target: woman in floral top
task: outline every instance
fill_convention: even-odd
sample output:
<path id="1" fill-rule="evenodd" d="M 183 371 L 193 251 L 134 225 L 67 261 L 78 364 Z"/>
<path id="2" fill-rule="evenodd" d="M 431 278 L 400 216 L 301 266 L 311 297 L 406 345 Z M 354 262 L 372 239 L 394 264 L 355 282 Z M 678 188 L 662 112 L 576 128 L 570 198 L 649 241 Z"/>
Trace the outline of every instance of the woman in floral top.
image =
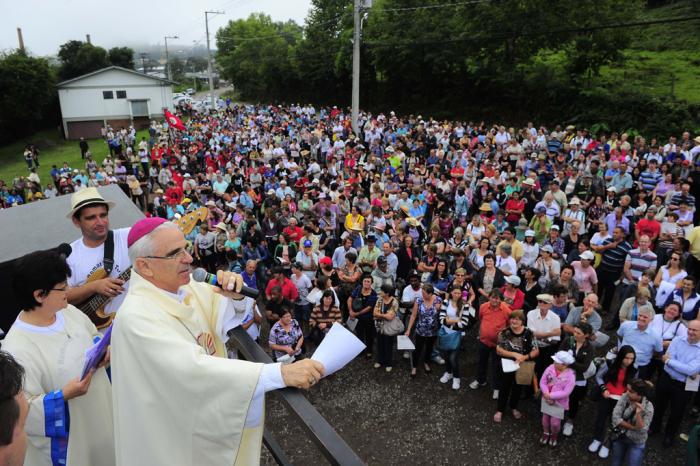
<path id="1" fill-rule="evenodd" d="M 417 366 L 420 356 L 423 355 L 424 368 L 426 373 L 432 372 L 428 363 L 431 357 L 432 352 L 437 336 L 438 331 L 439 315 L 442 300 L 434 294 L 434 289 L 432 285 L 428 284 L 423 284 L 422 293 L 420 297 L 416 298 L 405 334 L 408 337 L 415 323 L 416 328 L 415 345 L 415 349 L 412 355 L 412 364 L 411 377 L 415 377 L 417 370 Z"/>
<path id="2" fill-rule="evenodd" d="M 289 309 L 284 309 L 280 318 L 272 327 L 270 331 L 268 343 L 273 352 L 275 360 L 285 355 L 295 356 L 297 359 L 301 354 L 304 341 L 303 333 L 299 324 L 296 320 L 292 318 L 292 311 Z"/>

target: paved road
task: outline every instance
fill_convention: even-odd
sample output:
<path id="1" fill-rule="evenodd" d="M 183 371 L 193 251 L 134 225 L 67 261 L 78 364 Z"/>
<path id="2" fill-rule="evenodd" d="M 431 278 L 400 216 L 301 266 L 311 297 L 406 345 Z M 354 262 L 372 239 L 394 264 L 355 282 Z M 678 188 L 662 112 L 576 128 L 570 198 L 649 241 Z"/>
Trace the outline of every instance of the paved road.
<path id="1" fill-rule="evenodd" d="M 198 92 L 193 95 L 193 100 L 202 100 L 206 98 L 210 93 L 207 86 L 205 90 Z M 217 88 L 213 90 L 213 94 L 217 97 L 225 92 L 233 90 L 233 85 L 229 87 L 223 87 Z"/>
<path id="2" fill-rule="evenodd" d="M 416 379 L 410 379 L 408 359 L 399 359 L 391 374 L 372 368 L 373 361 L 360 357 L 329 379 L 323 381 L 307 394 L 309 400 L 368 465 L 418 465 L 559 466 L 566 464 L 610 465 L 610 459 L 602 460 L 587 451 L 596 412 L 596 403 L 588 400 L 582 405 L 572 438 L 562 439 L 558 448 L 541 447 L 538 443 L 541 431 L 541 417 L 538 400 L 521 400 L 520 407 L 525 415 L 519 422 L 506 413 L 500 426 L 491 421 L 496 407 L 489 389 L 471 390 L 466 386 L 476 372 L 476 339 L 473 333 L 468 339 L 472 341 L 460 355 L 460 368 L 463 374 L 462 390 L 456 391 L 438 382 L 443 366 L 434 365 L 432 374 L 425 374 L 420 368 Z M 266 425 L 277 439 L 294 464 L 328 464 L 283 405 L 273 396 L 267 396 Z M 644 465 L 683 465 L 685 443 L 681 442 L 669 449 L 662 448 L 660 436 L 654 436 L 647 444 Z M 262 465 L 276 464 L 263 448 Z M 684 431 L 690 426 L 686 416 Z"/>

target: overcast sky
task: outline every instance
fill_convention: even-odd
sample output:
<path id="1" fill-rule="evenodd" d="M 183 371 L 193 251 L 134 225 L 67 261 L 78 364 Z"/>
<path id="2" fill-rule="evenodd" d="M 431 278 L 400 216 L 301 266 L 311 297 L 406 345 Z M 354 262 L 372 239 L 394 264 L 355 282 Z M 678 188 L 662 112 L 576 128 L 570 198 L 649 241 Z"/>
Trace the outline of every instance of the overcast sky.
<path id="1" fill-rule="evenodd" d="M 310 0 L 123 0 L 116 2 L 86 0 L 17 0 L 0 15 L 0 50 L 15 49 L 18 45 L 16 27 L 22 27 L 25 45 L 34 55 L 56 55 L 60 45 L 72 39 L 85 40 L 85 34 L 91 34 L 91 43 L 107 48 L 126 44 L 141 43 L 154 44 L 163 43 L 163 37 L 177 35 L 180 39 L 168 39 L 168 45 L 192 45 L 194 40 L 205 44 L 204 10 L 224 10 L 226 15 L 210 17 L 210 33 L 213 39 L 215 31 L 232 19 L 246 18 L 252 12 L 264 12 L 277 21 L 292 19 L 301 24 L 306 16 L 311 4 Z"/>

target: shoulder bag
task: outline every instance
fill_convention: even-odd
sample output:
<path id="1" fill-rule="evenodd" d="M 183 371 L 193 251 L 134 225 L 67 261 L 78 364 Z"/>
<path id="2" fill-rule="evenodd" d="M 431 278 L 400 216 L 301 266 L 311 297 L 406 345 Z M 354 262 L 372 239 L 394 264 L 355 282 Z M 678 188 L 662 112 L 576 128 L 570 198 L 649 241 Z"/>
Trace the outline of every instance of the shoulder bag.
<path id="1" fill-rule="evenodd" d="M 406 330 L 402 321 L 399 317 L 397 313 L 395 313 L 395 318 L 389 321 L 384 320 L 380 328 L 380 332 L 382 335 L 391 337 L 402 333 Z M 386 304 L 382 303 L 382 314 L 386 313 Z"/>

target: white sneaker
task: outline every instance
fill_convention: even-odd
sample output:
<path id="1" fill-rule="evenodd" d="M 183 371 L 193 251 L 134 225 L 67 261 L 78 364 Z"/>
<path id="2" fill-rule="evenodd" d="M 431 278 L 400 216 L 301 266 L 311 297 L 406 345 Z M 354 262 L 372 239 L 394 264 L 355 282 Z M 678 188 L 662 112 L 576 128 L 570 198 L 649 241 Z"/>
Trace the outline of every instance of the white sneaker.
<path id="1" fill-rule="evenodd" d="M 453 378 L 452 383 L 452 389 L 455 390 L 459 390 L 461 386 L 461 382 L 460 378 Z"/>
<path id="2" fill-rule="evenodd" d="M 499 390 L 493 390 L 492 399 L 497 400 L 499 397 Z"/>
<path id="3" fill-rule="evenodd" d="M 406 351 L 403 354 L 403 358 L 406 359 L 410 359 L 411 357 L 410 352 Z"/>
<path id="4" fill-rule="evenodd" d="M 441 384 L 442 383 L 444 384 L 446 383 L 453 379 L 453 377 L 451 373 L 445 372 L 441 377 L 439 380 Z"/>
<path id="5" fill-rule="evenodd" d="M 609 449 L 605 446 L 601 446 L 600 451 L 599 449 L 598 455 L 599 457 L 604 459 L 608 457 L 609 455 Z"/>
<path id="6" fill-rule="evenodd" d="M 573 423 L 569 421 L 566 421 L 564 425 L 562 430 L 562 434 L 567 437 L 571 436 L 573 432 Z"/>
<path id="7" fill-rule="evenodd" d="M 478 389 L 481 385 L 476 379 L 469 384 L 469 388 L 473 390 L 474 390 Z"/>
<path id="8" fill-rule="evenodd" d="M 597 440 L 593 440 L 589 446 L 588 448 L 589 452 L 594 453 L 596 453 L 599 449 L 601 446 L 601 442 Z"/>
<path id="9" fill-rule="evenodd" d="M 440 356 L 436 356 L 432 358 L 432 361 L 440 365 L 444 365 L 445 364 L 445 360 L 441 357 Z"/>

